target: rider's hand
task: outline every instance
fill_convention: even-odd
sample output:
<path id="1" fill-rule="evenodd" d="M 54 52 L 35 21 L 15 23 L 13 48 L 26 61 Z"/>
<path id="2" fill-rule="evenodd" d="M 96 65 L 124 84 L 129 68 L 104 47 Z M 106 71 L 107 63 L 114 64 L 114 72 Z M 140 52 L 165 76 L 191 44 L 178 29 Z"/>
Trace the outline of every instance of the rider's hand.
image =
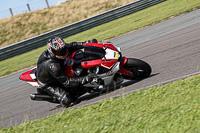
<path id="1" fill-rule="evenodd" d="M 93 39 L 92 42 L 93 43 L 98 43 L 97 39 Z"/>
<path id="2" fill-rule="evenodd" d="M 93 39 L 91 40 L 87 40 L 83 43 L 98 43 L 97 39 Z"/>

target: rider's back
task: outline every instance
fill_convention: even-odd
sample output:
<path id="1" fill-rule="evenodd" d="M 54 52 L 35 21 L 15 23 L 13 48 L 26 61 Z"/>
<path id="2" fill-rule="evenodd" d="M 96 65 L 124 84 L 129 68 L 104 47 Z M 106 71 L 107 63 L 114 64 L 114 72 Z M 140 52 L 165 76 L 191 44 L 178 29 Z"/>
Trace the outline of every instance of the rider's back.
<path id="1" fill-rule="evenodd" d="M 56 64 L 59 63 L 60 67 L 63 62 L 62 60 L 62 62 L 54 58 L 52 58 L 47 50 L 45 50 L 40 56 L 37 63 L 37 77 L 39 81 L 46 85 L 52 84 L 58 81 L 53 77 L 55 76 L 53 76 L 55 73 L 56 75 Z M 53 69 L 54 71 L 51 70 Z M 52 72 L 53 74 L 53 75 L 52 76 Z M 53 67 L 55 68 L 52 68 Z"/>

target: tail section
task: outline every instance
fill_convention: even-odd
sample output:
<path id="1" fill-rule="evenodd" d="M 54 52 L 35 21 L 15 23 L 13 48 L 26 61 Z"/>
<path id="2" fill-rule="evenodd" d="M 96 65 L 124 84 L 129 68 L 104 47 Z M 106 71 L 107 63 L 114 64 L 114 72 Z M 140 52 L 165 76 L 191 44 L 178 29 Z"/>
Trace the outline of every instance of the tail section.
<path id="1" fill-rule="evenodd" d="M 19 76 L 19 79 L 24 81 L 30 84 L 35 87 L 39 87 L 39 85 L 37 81 L 36 74 L 36 69 L 37 71 L 36 67 L 24 73 Z"/>

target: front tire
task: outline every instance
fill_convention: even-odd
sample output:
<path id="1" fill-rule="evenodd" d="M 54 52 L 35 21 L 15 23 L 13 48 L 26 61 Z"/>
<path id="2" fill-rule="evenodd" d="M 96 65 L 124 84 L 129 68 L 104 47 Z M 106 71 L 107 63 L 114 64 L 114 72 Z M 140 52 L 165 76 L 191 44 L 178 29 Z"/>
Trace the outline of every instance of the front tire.
<path id="1" fill-rule="evenodd" d="M 147 62 L 137 59 L 131 58 L 127 58 L 127 61 L 125 65 L 124 64 L 124 68 L 132 72 L 133 74 L 130 76 L 124 76 L 125 79 L 143 79 L 149 77 L 149 74 L 150 76 L 152 69 L 151 71 L 151 67 Z"/>

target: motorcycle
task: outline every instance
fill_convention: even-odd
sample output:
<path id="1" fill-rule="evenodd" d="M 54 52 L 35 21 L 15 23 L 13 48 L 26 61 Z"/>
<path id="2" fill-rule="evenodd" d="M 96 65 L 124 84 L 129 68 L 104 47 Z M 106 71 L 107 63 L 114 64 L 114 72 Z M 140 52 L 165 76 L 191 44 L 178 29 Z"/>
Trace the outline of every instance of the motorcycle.
<path id="1" fill-rule="evenodd" d="M 138 59 L 132 58 L 123 57 L 121 51 L 120 47 L 115 46 L 110 42 L 102 42 L 98 43 L 84 43 L 84 48 L 76 51 L 65 59 L 65 72 L 68 77 L 74 77 L 85 76 L 90 73 L 94 73 L 98 76 L 90 83 L 83 85 L 83 88 L 86 88 L 87 92 L 91 93 L 92 92 L 97 92 L 101 91 L 104 87 L 108 87 L 113 84 L 118 84 L 123 83 L 124 79 L 133 80 L 138 80 L 146 78 L 151 74 L 151 66 L 146 62 Z M 19 79 L 24 81 L 28 83 L 37 88 L 39 92 L 41 92 L 40 86 L 37 80 L 36 73 L 37 69 L 36 67 L 20 75 Z M 55 98 L 45 93 L 35 93 L 37 94 L 30 94 L 30 98 L 33 100 L 43 100 L 52 102 L 56 102 Z"/>

